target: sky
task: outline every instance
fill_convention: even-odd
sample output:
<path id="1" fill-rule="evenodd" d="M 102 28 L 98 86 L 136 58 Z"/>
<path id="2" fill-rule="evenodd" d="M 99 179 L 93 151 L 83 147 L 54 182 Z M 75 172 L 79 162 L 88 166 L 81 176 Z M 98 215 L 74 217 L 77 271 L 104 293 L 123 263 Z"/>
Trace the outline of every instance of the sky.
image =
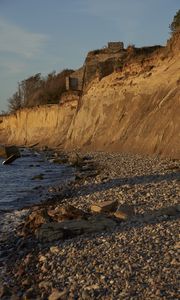
<path id="1" fill-rule="evenodd" d="M 0 111 L 7 111 L 7 101 L 17 89 L 18 83 L 27 78 L 35 74 L 40 73 L 44 76 L 54 71 L 59 72 L 65 68 L 76 69 L 82 65 L 88 51 L 101 48 L 106 45 L 108 41 L 123 41 L 125 45 L 134 44 L 138 47 L 158 44 L 165 45 L 167 40 L 170 36 L 169 31 L 169 25 L 172 21 L 175 14 L 180 7 L 180 0 L 0 0 Z"/>

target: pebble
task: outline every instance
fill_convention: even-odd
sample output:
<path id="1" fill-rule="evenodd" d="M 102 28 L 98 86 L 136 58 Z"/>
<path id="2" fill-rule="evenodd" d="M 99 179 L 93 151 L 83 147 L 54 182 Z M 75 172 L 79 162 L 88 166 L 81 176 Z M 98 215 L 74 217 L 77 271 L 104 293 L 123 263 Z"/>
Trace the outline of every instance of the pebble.
<path id="1" fill-rule="evenodd" d="M 48 300 L 57 300 L 64 299 L 67 295 L 67 290 L 65 289 L 64 291 L 60 292 L 59 290 L 55 289 L 54 290 L 50 295 L 49 294 Z"/>
<path id="2" fill-rule="evenodd" d="M 85 181 L 81 179 L 58 188 L 60 195 L 64 192 L 64 197 L 59 198 L 61 203 L 65 204 L 69 203 L 88 212 L 93 203 L 118 200 L 119 205 L 126 205 L 133 208 L 135 215 L 122 222 L 120 220 L 114 230 L 88 235 L 88 234 L 62 241 L 46 244 L 38 244 L 31 236 L 31 242 L 20 251 L 27 251 L 20 257 L 12 240 L 8 245 L 3 242 L 1 251 L 9 254 L 13 253 L 14 260 L 5 267 L 0 267 L 0 274 L 4 283 L 11 283 L 11 288 L 16 288 L 27 297 L 31 295 L 36 295 L 34 299 L 44 300 L 69 299 L 105 299 L 112 300 L 121 299 L 125 300 L 154 299 L 178 299 L 178 290 L 179 284 L 177 271 L 179 259 L 178 255 L 179 243 L 179 223 L 180 175 L 178 171 L 172 169 L 173 161 L 169 159 L 161 159 L 157 157 L 149 157 L 137 155 L 98 152 L 89 154 L 101 168 L 101 172 L 95 177 L 86 177 Z M 11 226 L 13 235 L 15 231 L 28 211 L 12 215 L 7 213 L 8 222 L 4 225 L 4 232 L 6 227 Z M 32 282 L 28 296 L 24 289 L 23 284 L 27 278 Z M 167 213 L 168 207 L 176 207 L 175 213 Z M 12 268 L 16 269 L 14 274 L 19 273 L 17 277 L 13 276 Z M 162 210 L 166 211 L 166 215 L 160 215 Z M 32 257 L 27 255 L 31 253 Z"/>

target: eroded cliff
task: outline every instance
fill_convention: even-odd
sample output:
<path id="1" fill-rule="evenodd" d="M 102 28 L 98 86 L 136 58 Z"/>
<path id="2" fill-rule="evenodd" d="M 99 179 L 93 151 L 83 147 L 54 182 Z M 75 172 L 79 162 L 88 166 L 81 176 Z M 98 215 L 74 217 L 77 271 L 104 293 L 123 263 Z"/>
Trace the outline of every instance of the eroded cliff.
<path id="1" fill-rule="evenodd" d="M 13 143 L 17 145 L 28 145 L 38 143 L 41 145 L 59 146 L 64 145 L 66 138 L 67 132 L 71 123 L 73 117 L 77 108 L 77 100 L 71 101 L 62 105 L 52 105 L 42 106 L 36 107 L 32 109 L 25 109 L 21 110 L 14 114 L 7 116 L 1 118 L 0 123 L 0 143 L 6 143 L 10 144 Z"/>
<path id="2" fill-rule="evenodd" d="M 60 145 L 67 149 L 77 148 L 97 150 L 109 150 L 135 152 L 164 155 L 173 157 L 180 158 L 180 50 L 180 40 L 178 32 L 168 43 L 166 49 L 160 49 L 150 54 L 142 53 L 130 53 L 123 68 L 100 80 L 96 78 L 91 83 L 77 106 L 77 102 L 67 102 L 60 106 L 56 105 L 23 110 L 14 115 L 1 118 L 0 129 L 0 143 L 4 142 L 20 144 L 30 144 L 38 142 L 48 145 L 55 146 Z"/>

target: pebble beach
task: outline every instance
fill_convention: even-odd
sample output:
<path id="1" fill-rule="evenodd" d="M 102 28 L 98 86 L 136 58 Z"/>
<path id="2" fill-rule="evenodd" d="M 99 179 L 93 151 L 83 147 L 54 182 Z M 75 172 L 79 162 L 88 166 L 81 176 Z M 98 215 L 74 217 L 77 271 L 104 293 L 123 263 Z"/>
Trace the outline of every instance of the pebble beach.
<path id="1" fill-rule="evenodd" d="M 98 172 L 90 174 L 77 168 L 75 179 L 68 183 L 64 183 L 50 189 L 46 201 L 41 205 L 57 207 L 61 205 L 69 204 L 88 213 L 92 204 L 99 202 L 116 200 L 120 206 L 125 204 L 133 209 L 134 215 L 127 220 L 115 221 L 115 226 L 104 231 L 90 234 L 84 234 L 66 239 L 61 239 L 49 242 L 42 242 L 32 234 L 23 237 L 18 234 L 19 228 L 33 208 L 29 208 L 5 212 L 1 212 L 0 229 L 0 299 L 4 300 L 37 299 L 51 300 L 64 299 L 72 300 L 79 299 L 140 299 L 179 299 L 179 284 L 178 279 L 180 242 L 179 244 L 180 190 L 180 161 L 173 159 L 161 159 L 157 157 L 149 157 L 138 155 L 97 152 L 98 153 L 88 153 L 87 157 L 94 161 Z"/>

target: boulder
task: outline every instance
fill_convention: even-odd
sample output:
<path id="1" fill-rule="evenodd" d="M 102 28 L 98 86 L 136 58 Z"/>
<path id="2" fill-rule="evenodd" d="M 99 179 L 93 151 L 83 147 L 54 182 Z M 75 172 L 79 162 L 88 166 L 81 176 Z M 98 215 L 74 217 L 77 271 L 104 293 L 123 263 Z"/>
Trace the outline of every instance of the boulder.
<path id="1" fill-rule="evenodd" d="M 112 200 L 114 201 L 107 201 L 95 203 L 91 205 L 91 211 L 94 212 L 101 213 L 108 212 L 112 212 L 116 211 L 118 205 L 118 201 L 116 200 Z"/>
<path id="2" fill-rule="evenodd" d="M 66 220 L 79 219 L 87 219 L 89 215 L 85 212 L 69 204 L 67 205 L 63 205 L 55 207 L 45 207 L 41 208 L 37 206 L 30 213 L 26 218 L 22 229 L 19 230 L 19 234 L 20 236 L 24 236 L 29 234 L 35 232 L 35 230 L 43 224 L 45 223 L 54 222 L 61 222 Z"/>
<path id="3" fill-rule="evenodd" d="M 33 211 L 26 217 L 25 222 L 22 229 L 19 231 L 19 235 L 21 236 L 25 236 L 33 232 L 39 227 L 43 224 L 46 223 L 50 222 L 51 220 L 50 216 L 48 215 L 46 209 L 44 208 L 40 208 L 42 209 L 37 209 Z"/>
<path id="4" fill-rule="evenodd" d="M 50 242 L 61 239 L 65 239 L 74 237 L 79 235 L 100 232 L 105 230 L 112 229 L 116 226 L 116 222 L 111 219 L 104 216 L 98 215 L 100 216 L 93 216 L 86 220 L 67 220 L 63 222 L 57 223 L 59 222 L 53 222 L 45 224 L 44 224 L 39 228 L 37 229 L 35 234 L 37 239 L 44 242 Z"/>
<path id="5" fill-rule="evenodd" d="M 13 155 L 16 155 L 16 157 L 20 157 L 20 152 L 18 148 L 19 147 L 13 146 L 15 145 L 11 146 L 8 146 L 0 145 L 0 157 L 8 158 L 9 157 Z"/>
<path id="6" fill-rule="evenodd" d="M 61 221 L 75 219 L 81 219 L 86 217 L 87 215 L 87 213 L 86 213 L 80 209 L 77 208 L 72 205 L 69 204 L 67 205 L 58 206 L 53 209 L 48 209 L 47 213 L 53 220 L 54 221 L 60 222 Z"/>
<path id="7" fill-rule="evenodd" d="M 123 206 L 119 206 L 114 214 L 115 217 L 120 220 L 125 221 L 129 219 L 134 215 L 135 215 L 134 208 L 132 206 L 122 205 Z"/>

